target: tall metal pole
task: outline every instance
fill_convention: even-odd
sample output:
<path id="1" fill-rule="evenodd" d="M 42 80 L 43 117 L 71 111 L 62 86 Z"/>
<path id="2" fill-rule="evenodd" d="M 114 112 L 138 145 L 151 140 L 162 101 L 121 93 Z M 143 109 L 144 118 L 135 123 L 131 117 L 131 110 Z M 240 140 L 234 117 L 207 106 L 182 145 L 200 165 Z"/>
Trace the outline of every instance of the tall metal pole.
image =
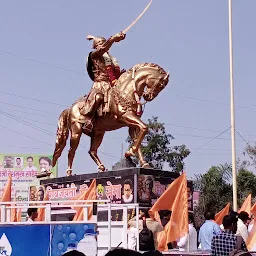
<path id="1" fill-rule="evenodd" d="M 232 34 L 232 0 L 228 0 L 229 10 L 229 54 L 230 74 L 230 83 L 231 107 L 231 134 L 232 154 L 232 170 L 233 190 L 233 210 L 237 212 L 237 183 L 236 162 L 236 151 L 235 130 L 235 116 L 234 95 L 234 90 L 233 69 L 233 55 Z"/>
<path id="2" fill-rule="evenodd" d="M 120 159 L 122 162 L 123 158 L 123 144 L 122 142 L 121 149 L 121 159 Z"/>

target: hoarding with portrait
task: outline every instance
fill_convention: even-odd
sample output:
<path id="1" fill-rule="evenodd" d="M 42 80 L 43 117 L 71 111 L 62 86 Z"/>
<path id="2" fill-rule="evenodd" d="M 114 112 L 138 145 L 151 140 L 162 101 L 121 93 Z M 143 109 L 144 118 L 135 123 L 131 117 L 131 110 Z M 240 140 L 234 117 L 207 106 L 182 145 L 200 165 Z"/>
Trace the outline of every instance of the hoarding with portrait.
<path id="1" fill-rule="evenodd" d="M 141 206 L 150 208 L 165 191 L 169 186 L 175 179 L 175 177 L 164 177 L 151 175 L 147 175 L 141 174 L 142 175 L 138 175 L 138 183 L 137 181 L 138 186 L 137 190 L 138 196 L 138 202 Z M 187 188 L 188 198 L 188 205 L 189 211 L 193 211 L 193 182 L 188 180 L 187 184 L 188 184 Z"/>
<path id="2" fill-rule="evenodd" d="M 40 185 L 40 180 L 35 176 L 46 171 L 51 173 L 50 178 L 57 177 L 57 164 L 53 169 L 52 164 L 52 156 L 48 155 L 14 154 L 0 154 L 0 198 L 1 198 L 3 190 L 7 181 L 9 175 L 12 175 L 12 199 L 19 201 L 27 201 L 29 194 L 29 187 L 32 185 Z"/>

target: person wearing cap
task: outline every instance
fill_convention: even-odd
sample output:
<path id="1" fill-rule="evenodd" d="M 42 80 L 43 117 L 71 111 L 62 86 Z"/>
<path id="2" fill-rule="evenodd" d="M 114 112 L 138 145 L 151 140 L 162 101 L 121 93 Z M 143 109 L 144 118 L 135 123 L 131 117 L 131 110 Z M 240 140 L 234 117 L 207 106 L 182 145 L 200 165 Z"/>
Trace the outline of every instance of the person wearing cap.
<path id="1" fill-rule="evenodd" d="M 214 256 L 228 256 L 230 252 L 231 252 L 236 249 L 242 250 L 246 252 L 248 251 L 245 242 L 241 236 L 237 236 L 236 234 L 237 228 L 237 219 L 230 215 L 226 215 L 225 217 L 224 215 L 223 221 L 224 231 L 219 234 L 214 236 L 212 240 L 211 247 L 211 255 Z M 240 248 L 236 248 L 238 243 Z"/>
<path id="2" fill-rule="evenodd" d="M 92 120 L 97 110 L 99 115 L 103 115 L 109 111 L 108 100 L 109 92 L 110 88 L 116 85 L 118 79 L 124 70 L 121 71 L 118 63 L 116 58 L 110 55 L 109 51 L 114 42 L 119 42 L 125 39 L 126 35 L 121 32 L 107 39 L 103 37 L 97 37 L 89 35 L 87 37 L 88 40 L 93 40 L 93 47 L 94 51 L 90 52 L 87 61 L 87 71 L 89 76 L 94 83 L 86 101 L 88 103 L 81 106 L 80 111 L 82 115 L 88 117 L 83 121 L 85 122 L 84 129 L 91 131 L 93 127 L 91 119 Z M 104 102 L 103 109 L 98 109 Z"/>
<path id="3" fill-rule="evenodd" d="M 238 216 L 237 229 L 237 235 L 239 235 L 243 237 L 244 241 L 246 241 L 247 240 L 249 235 L 248 230 L 248 228 L 246 224 L 248 223 L 248 220 L 250 220 L 249 214 L 247 212 L 243 211 L 241 211 Z"/>

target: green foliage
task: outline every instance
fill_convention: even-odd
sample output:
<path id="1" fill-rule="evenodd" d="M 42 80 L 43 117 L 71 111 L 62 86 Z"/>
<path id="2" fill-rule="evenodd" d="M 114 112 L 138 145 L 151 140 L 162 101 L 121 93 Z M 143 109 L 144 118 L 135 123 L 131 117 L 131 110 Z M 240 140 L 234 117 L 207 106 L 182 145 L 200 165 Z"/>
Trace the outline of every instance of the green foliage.
<path id="1" fill-rule="evenodd" d="M 194 189 L 200 191 L 200 197 L 199 204 L 196 210 L 198 215 L 202 215 L 206 211 L 212 211 L 217 212 L 221 210 L 229 201 L 232 208 L 232 169 L 231 165 L 226 163 L 227 164 L 212 167 L 204 174 L 196 175 L 194 182 Z M 240 207 L 244 201 L 247 196 L 251 193 L 253 198 L 256 196 L 256 186 L 255 188 L 256 181 L 256 177 L 253 172 L 249 171 L 245 169 L 239 169 L 237 175 L 238 201 L 238 206 Z"/>
<path id="2" fill-rule="evenodd" d="M 256 197 L 256 185 L 255 187 L 256 181 L 256 177 L 253 172 L 243 169 L 242 169 L 238 171 L 237 179 L 238 197 L 239 204 L 241 205 L 244 200 L 250 193 L 252 194 L 252 198 Z"/>
<path id="3" fill-rule="evenodd" d="M 232 187 L 230 183 L 230 180 L 232 172 L 231 167 L 228 163 L 224 165 L 216 166 L 211 167 L 208 172 L 204 174 L 196 175 L 195 184 L 195 189 L 200 191 L 200 195 L 199 206 L 198 206 L 202 212 L 208 211 L 212 211 L 216 212 L 223 208 L 227 203 L 232 201 Z"/>
<path id="4" fill-rule="evenodd" d="M 171 146 L 171 140 L 175 139 L 171 134 L 167 134 L 166 132 L 164 123 L 158 122 L 158 117 L 152 117 L 152 119 L 148 119 L 148 124 L 149 132 L 145 137 L 142 143 L 142 150 L 145 160 L 154 168 L 159 169 L 163 169 L 165 163 L 167 163 L 172 170 L 172 171 L 179 172 L 184 169 L 184 159 L 190 154 L 190 150 L 184 145 L 176 146 Z M 130 137 L 126 140 L 132 145 L 132 141 Z M 136 159 L 133 160 L 136 161 Z"/>
<path id="5" fill-rule="evenodd" d="M 254 166 L 255 168 L 256 166 L 256 145 L 247 145 L 246 149 L 245 150 L 250 160 L 248 161 L 250 165 Z"/>

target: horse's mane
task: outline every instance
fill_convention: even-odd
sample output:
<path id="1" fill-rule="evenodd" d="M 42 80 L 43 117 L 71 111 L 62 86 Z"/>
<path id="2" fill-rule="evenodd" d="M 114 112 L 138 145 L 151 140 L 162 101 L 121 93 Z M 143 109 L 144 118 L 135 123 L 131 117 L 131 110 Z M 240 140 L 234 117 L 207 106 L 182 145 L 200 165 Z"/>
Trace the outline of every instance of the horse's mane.
<path id="1" fill-rule="evenodd" d="M 157 71 L 159 71 L 159 73 L 165 75 L 167 74 L 164 69 L 157 64 L 153 63 L 140 63 L 142 64 L 138 64 L 128 70 L 121 76 L 119 81 L 121 82 L 127 78 L 133 71 L 134 68 L 135 70 L 135 72 L 141 68 L 152 68 L 156 70 Z"/>

